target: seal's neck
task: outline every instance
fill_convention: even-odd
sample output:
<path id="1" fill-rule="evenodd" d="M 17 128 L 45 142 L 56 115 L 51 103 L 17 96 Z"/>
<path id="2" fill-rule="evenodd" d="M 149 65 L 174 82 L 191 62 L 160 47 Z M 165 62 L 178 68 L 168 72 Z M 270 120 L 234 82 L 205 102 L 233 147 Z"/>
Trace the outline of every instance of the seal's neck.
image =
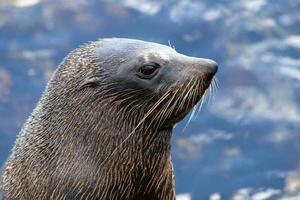
<path id="1" fill-rule="evenodd" d="M 76 98 L 70 98 L 70 101 L 56 102 L 48 106 L 50 100 L 59 99 L 52 95 L 42 100 L 33 114 L 24 130 L 29 137 L 32 137 L 32 148 L 39 149 L 36 153 L 36 157 L 40 157 L 46 154 L 50 156 L 44 162 L 48 162 L 50 166 L 56 166 L 49 170 L 54 174 L 52 180 L 61 180 L 60 173 L 62 171 L 66 172 L 63 176 L 77 183 L 77 177 L 81 177 L 81 182 L 96 191 L 100 192 L 107 189 L 117 191 L 116 193 L 105 195 L 124 194 L 128 195 L 134 199 L 173 199 L 174 195 L 173 177 L 170 153 L 170 142 L 172 134 L 172 128 L 162 129 L 157 129 L 152 126 L 141 125 L 137 126 L 141 119 L 132 120 L 133 116 L 126 116 L 117 112 L 103 109 L 104 104 L 99 104 L 98 102 L 87 100 L 84 96 Z M 38 124 L 41 125 L 32 132 L 31 124 Z M 109 198 L 112 196 L 108 196 L 100 199 L 124 199 L 122 195 L 120 198 Z M 72 189 L 72 184 L 67 186 Z M 44 145 L 49 145 L 48 149 Z"/>

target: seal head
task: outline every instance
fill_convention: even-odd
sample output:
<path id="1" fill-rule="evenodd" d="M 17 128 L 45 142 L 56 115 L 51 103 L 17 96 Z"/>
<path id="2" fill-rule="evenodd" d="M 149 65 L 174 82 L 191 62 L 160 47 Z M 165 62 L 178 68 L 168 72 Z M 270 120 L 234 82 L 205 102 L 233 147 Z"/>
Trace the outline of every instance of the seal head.
<path id="1" fill-rule="evenodd" d="M 115 39 L 102 39 L 88 44 L 71 52 L 60 65 L 51 78 L 43 95 L 38 104 L 20 132 L 11 155 L 6 164 L 3 180 L 3 192 L 6 199 L 30 200 L 35 199 L 71 199 L 148 200 L 175 200 L 174 178 L 170 153 L 170 143 L 173 126 L 183 118 L 200 100 L 207 89 L 210 85 L 217 70 L 217 65 L 213 60 L 185 56 L 166 46 L 154 43 L 128 39 Z"/>
<path id="2" fill-rule="evenodd" d="M 172 126 L 183 118 L 200 99 L 205 91 L 209 86 L 218 68 L 217 64 L 213 60 L 186 56 L 177 52 L 171 47 L 154 43 L 128 39 L 106 39 L 101 41 L 101 45 L 95 51 L 95 55 L 100 66 L 108 73 L 113 82 L 119 82 L 120 86 L 118 87 L 121 91 L 131 89 L 139 91 L 143 90 L 143 96 L 153 99 L 152 103 L 158 100 L 163 94 L 170 93 L 170 97 L 166 98 L 163 104 L 172 96 L 174 96 L 173 102 L 169 103 L 178 108 L 179 105 L 174 105 L 175 100 L 186 105 L 174 112 L 170 111 L 168 117 L 162 125 Z M 161 112 L 162 106 L 159 106 L 154 113 Z M 186 100 L 192 102 L 182 102 Z M 148 109 L 150 105 L 145 107 Z M 90 84 L 89 80 L 87 83 Z"/>

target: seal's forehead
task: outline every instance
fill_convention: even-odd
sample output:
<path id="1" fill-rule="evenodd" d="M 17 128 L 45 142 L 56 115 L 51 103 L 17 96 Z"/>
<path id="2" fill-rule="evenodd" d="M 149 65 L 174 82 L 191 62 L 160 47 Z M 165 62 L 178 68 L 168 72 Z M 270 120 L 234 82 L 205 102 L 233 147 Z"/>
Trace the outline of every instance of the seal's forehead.
<path id="1" fill-rule="evenodd" d="M 147 55 L 145 54 L 159 55 L 162 57 L 167 57 L 176 52 L 174 49 L 168 46 L 156 43 L 143 41 L 139 40 L 122 38 L 111 38 L 109 39 L 105 39 L 99 40 L 99 48 L 97 52 L 98 53 L 102 55 L 113 55 L 120 54 L 123 56 L 134 53 L 135 55 L 140 54 Z"/>

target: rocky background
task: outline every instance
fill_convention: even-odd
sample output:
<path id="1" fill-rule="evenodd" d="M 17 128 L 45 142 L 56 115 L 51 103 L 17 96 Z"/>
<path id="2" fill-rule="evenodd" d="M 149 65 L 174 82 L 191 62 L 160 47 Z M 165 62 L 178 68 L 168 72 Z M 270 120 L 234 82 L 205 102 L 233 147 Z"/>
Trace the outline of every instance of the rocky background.
<path id="1" fill-rule="evenodd" d="M 126 37 L 140 39 L 174 45 L 177 51 L 189 55 L 214 59 L 220 64 L 217 76 L 219 81 L 219 91 L 203 107 L 202 111 L 186 127 L 188 118 L 177 126 L 173 140 L 173 156 L 176 179 L 176 191 L 180 200 L 300 200 L 300 0 L 221 0 L 217 1 L 203 0 L 114 0 L 101 1 L 89 0 L 0 0 L 0 166 L 5 162 L 18 132 L 40 97 L 47 81 L 56 67 L 71 50 L 88 41 L 106 37 Z"/>

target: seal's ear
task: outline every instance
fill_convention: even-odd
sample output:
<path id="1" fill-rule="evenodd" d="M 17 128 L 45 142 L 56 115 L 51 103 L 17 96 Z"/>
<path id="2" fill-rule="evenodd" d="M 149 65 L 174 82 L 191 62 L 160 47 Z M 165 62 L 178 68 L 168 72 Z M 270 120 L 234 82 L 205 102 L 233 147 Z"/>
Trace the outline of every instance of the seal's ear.
<path id="1" fill-rule="evenodd" d="M 92 77 L 91 77 L 85 80 L 83 80 L 83 83 L 78 86 L 80 87 L 76 88 L 76 91 L 81 91 L 81 90 L 86 88 L 89 87 L 95 87 L 100 85 L 101 79 L 100 77 L 94 77 L 96 76 Z"/>

